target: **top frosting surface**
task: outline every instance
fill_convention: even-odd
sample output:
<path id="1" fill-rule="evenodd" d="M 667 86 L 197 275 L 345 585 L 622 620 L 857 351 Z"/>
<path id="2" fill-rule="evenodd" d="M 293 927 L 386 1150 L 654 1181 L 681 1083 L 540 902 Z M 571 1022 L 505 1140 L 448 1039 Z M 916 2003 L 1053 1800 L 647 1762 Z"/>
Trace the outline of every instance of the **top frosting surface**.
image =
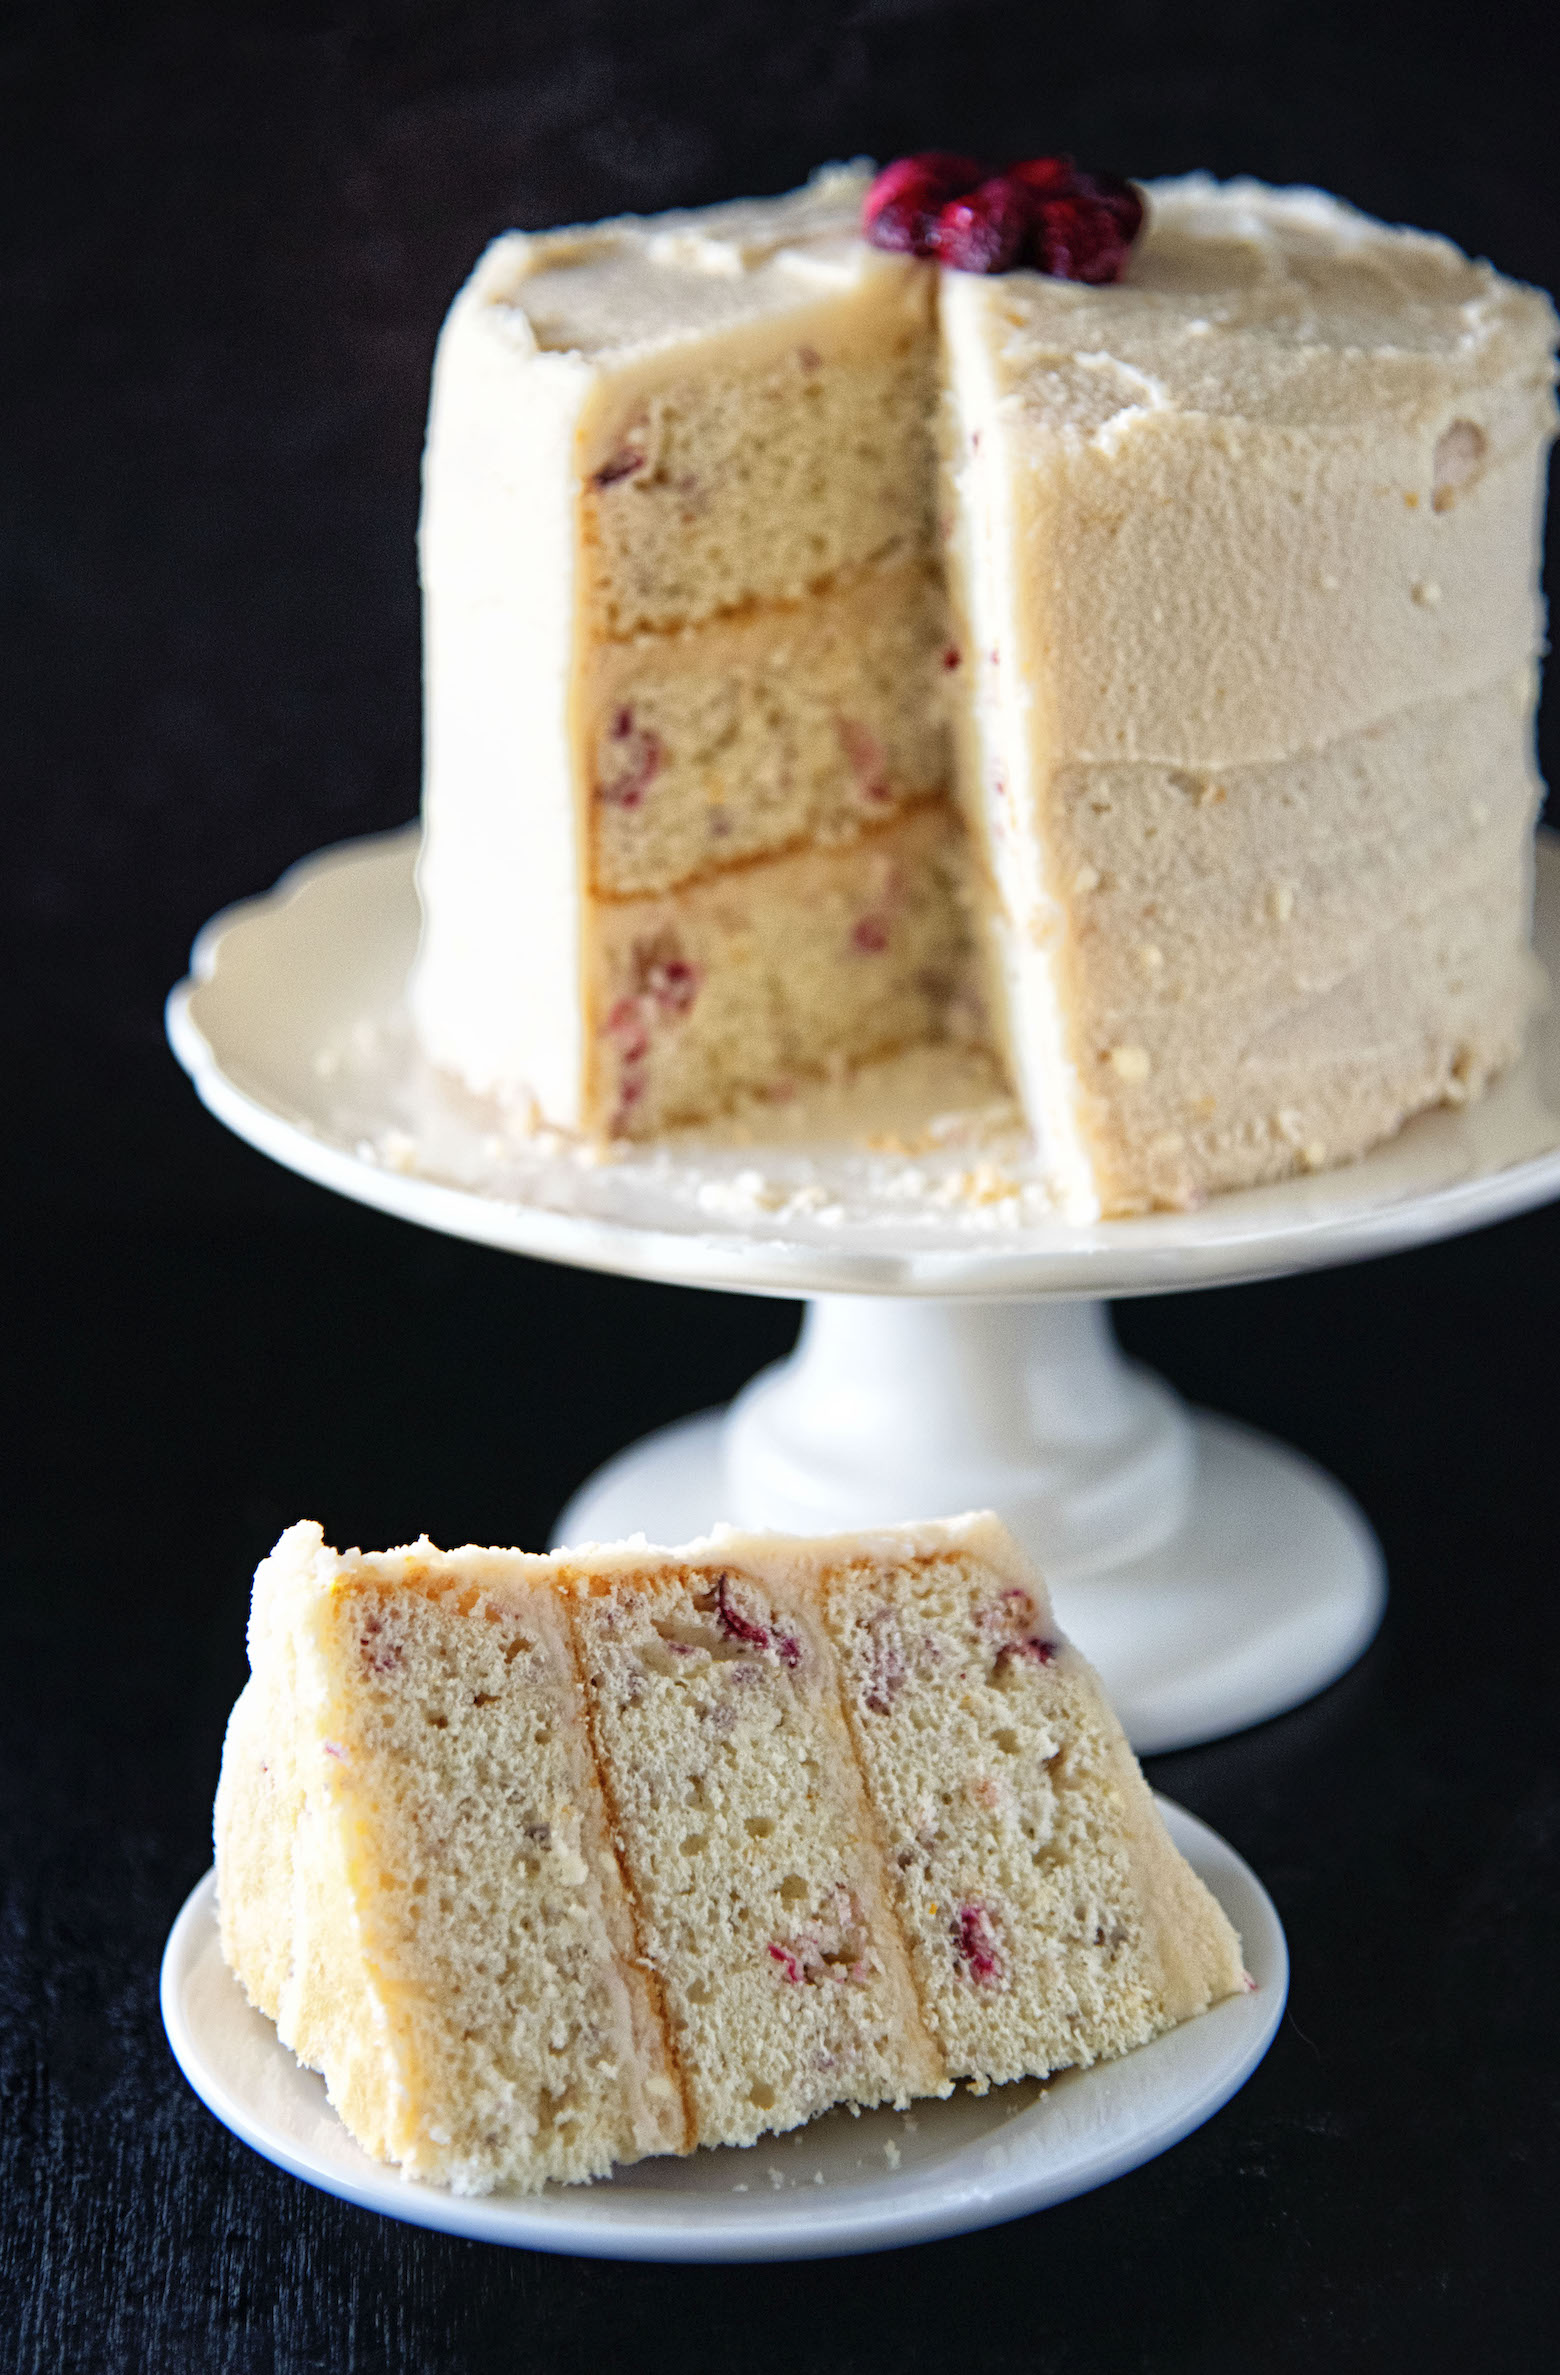
<path id="1" fill-rule="evenodd" d="M 603 359 L 635 353 L 768 319 L 835 290 L 844 291 L 875 274 L 901 275 L 912 266 L 869 248 L 859 236 L 860 207 L 869 176 L 863 166 L 826 167 L 795 193 L 649 217 L 626 217 L 589 227 L 516 237 L 502 246 L 506 250 L 495 297 L 525 319 L 539 349 Z"/>
<path id="2" fill-rule="evenodd" d="M 1148 185 L 1150 221 L 1124 282 L 1096 289 L 1023 271 L 979 283 L 950 276 L 947 291 L 956 309 L 985 312 L 1008 386 L 1042 406 L 1050 419 L 1091 433 L 1125 409 L 1174 409 L 1278 424 L 1346 422 L 1416 402 L 1453 384 L 1489 383 L 1515 373 L 1544 388 L 1555 319 L 1545 296 L 1505 278 L 1435 234 L 1388 226 L 1317 190 L 1271 188 L 1249 179 L 1221 183 L 1201 174 Z"/>
<path id="3" fill-rule="evenodd" d="M 1341 422 L 1381 407 L 1410 409 L 1448 387 L 1518 377 L 1545 386 L 1555 318 L 1547 300 L 1432 234 L 1386 225 L 1321 192 L 1197 175 L 1149 184 L 1150 220 L 1123 283 L 1099 288 L 1022 271 L 991 277 L 944 275 L 954 314 L 982 315 L 1004 379 L 1058 422 L 1092 434 L 1125 410 L 1169 408 L 1280 424 Z M 792 194 L 506 239 L 494 251 L 487 295 L 541 349 L 607 363 L 762 322 L 880 277 L 930 269 L 868 247 L 858 230 L 866 167 L 828 167 Z"/>

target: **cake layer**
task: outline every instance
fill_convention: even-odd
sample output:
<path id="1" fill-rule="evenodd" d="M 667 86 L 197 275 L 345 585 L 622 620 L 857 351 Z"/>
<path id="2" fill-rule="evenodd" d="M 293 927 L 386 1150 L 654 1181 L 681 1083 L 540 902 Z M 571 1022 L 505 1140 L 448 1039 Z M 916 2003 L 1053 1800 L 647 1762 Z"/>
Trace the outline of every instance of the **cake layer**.
<path id="1" fill-rule="evenodd" d="M 944 684 L 950 655 L 941 584 L 923 563 L 856 572 L 794 605 L 755 605 L 688 631 L 598 644 L 584 695 L 592 717 L 592 880 L 596 890 L 617 894 L 664 890 L 698 873 L 814 839 L 839 840 L 892 815 L 904 801 L 946 789 L 951 771 Z"/>
<path id="2" fill-rule="evenodd" d="M 636 1543 L 535 1556 L 487 1549 L 332 1553 L 314 1525 L 293 1527 L 257 1575 L 248 1684 L 230 1723 L 215 1817 L 223 1953 L 287 2045 L 324 2073 L 332 2102 L 366 2149 L 463 2192 L 581 2178 L 649 2152 L 749 2141 L 839 2103 L 901 2102 L 1123 2052 L 1241 1986 L 1239 1942 L 1216 1904 L 1174 1851 L 1093 1675 L 1055 1631 L 1042 1583 L 989 1516 L 811 1541 L 725 1530 L 674 1552 Z"/>
<path id="3" fill-rule="evenodd" d="M 592 958 L 587 1000 L 594 1027 L 593 1061 L 584 1109 L 587 1126 L 635 1139 L 718 1115 L 746 1096 L 787 1095 L 801 1078 L 960 1030 L 978 1038 L 983 1022 L 974 990 L 962 832 L 948 803 L 934 799 L 840 847 L 809 848 L 743 865 L 661 896 L 597 902 L 589 917 Z"/>
<path id="4" fill-rule="evenodd" d="M 895 1897 L 926 2022 L 950 2068 L 985 2084 L 1118 2054 L 1240 1985 L 1240 1962 L 1229 1926 L 1166 1840 L 1136 1764 L 1090 1670 L 1056 1631 L 1042 1590 L 994 1519 L 947 1543 L 869 1573 L 859 1560 L 823 1572 L 827 1627 L 841 1663 L 852 1732 L 884 1838 L 892 1843 Z"/>
<path id="5" fill-rule="evenodd" d="M 1196 766 L 1277 760 L 1361 730 L 1437 694 L 1481 686 L 1535 655 L 1543 637 L 1537 578 L 1546 450 L 1553 431 L 1553 313 L 1547 301 L 1427 234 L 1389 229 L 1322 195 L 1191 179 L 1152 186 L 1149 226 L 1125 283 L 1101 290 L 1032 274 L 943 276 L 940 323 L 951 399 L 947 454 L 959 597 L 982 663 L 978 697 L 995 722 L 1010 783 L 1024 766 L 1129 760 Z"/>
<path id="6" fill-rule="evenodd" d="M 650 394 L 615 432 L 617 443 L 585 481 L 582 510 L 590 598 L 603 631 L 613 635 L 692 624 L 753 599 L 795 601 L 842 570 L 931 553 L 933 538 L 930 426 L 935 384 L 927 334 L 930 287 L 911 280 L 893 289 L 899 317 L 887 345 L 878 322 L 855 326 L 866 352 L 843 351 L 821 331 L 760 369 L 723 368 L 719 357 Z"/>
<path id="7" fill-rule="evenodd" d="M 618 1836 L 650 1963 L 662 1977 L 668 2016 L 698 2135 L 740 2144 L 797 2125 L 841 2099 L 864 2105 L 950 2091 L 949 2067 L 925 2027 L 838 1693 L 835 1669 L 803 1576 L 723 1557 L 682 1565 L 662 1557 L 636 1571 L 584 1578 L 573 1608 L 598 1755 L 611 1780 Z"/>
<path id="8" fill-rule="evenodd" d="M 1195 772 L 1151 766 L 1064 767 L 1052 778 L 1044 851 L 1061 921 L 1048 948 L 998 925 L 1019 1074 L 1050 1066 L 1051 1095 L 1070 1094 L 1104 1210 L 1136 1211 L 1355 1157 L 1430 1104 L 1465 1101 L 1515 1055 L 1541 983 L 1528 948 L 1532 825 L 1541 790 L 1531 762 L 1531 670 L 1478 692 L 1425 704 L 1384 725 L 1282 764 Z M 1032 1028 L 1056 1000 L 1051 1040 Z"/>

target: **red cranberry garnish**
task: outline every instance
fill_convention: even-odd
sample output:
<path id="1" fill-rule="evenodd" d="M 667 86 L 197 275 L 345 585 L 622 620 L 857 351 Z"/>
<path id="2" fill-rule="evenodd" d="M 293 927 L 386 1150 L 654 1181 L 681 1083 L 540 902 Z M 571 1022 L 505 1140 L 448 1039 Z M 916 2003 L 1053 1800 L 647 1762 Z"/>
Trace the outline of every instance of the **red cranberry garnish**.
<path id="1" fill-rule="evenodd" d="M 1036 266 L 1044 274 L 1094 285 L 1105 285 L 1121 279 L 1130 249 L 1113 211 L 1083 196 L 1045 200 L 1037 209 L 1030 249 Z"/>
<path id="2" fill-rule="evenodd" d="M 863 203 L 863 230 L 867 240 L 881 248 L 923 256 L 933 253 L 933 233 L 938 215 L 948 200 L 970 190 L 982 180 L 984 169 L 976 159 L 954 153 L 933 151 L 915 154 L 894 161 L 874 178 Z"/>
<path id="3" fill-rule="evenodd" d="M 1143 226 L 1146 210 L 1142 193 L 1134 184 L 1122 177 L 1108 173 L 1078 171 L 1075 177 L 1079 193 L 1113 214 L 1123 239 L 1129 243 L 1136 238 Z"/>
<path id="4" fill-rule="evenodd" d="M 1007 168 L 1008 178 L 1017 182 L 1037 199 L 1068 194 L 1076 183 L 1076 168 L 1071 157 L 1063 155 L 1037 157 L 1021 161 Z"/>
<path id="5" fill-rule="evenodd" d="M 866 236 L 880 246 L 936 259 L 956 269 L 993 274 L 1025 264 L 1051 275 L 1099 285 L 1120 280 L 1145 216 L 1142 194 L 1121 176 L 1079 169 L 1070 157 L 1050 155 L 1023 160 L 992 176 L 969 158 L 929 152 L 896 161 L 878 175 L 867 195 L 863 217 Z"/>
<path id="6" fill-rule="evenodd" d="M 934 227 L 934 251 L 939 261 L 957 270 L 990 274 L 1005 272 L 1021 261 L 1031 229 L 1032 203 L 1025 189 L 1010 177 L 1001 174 L 982 182 L 973 190 L 944 204 Z"/>
<path id="7" fill-rule="evenodd" d="M 1098 285 L 1114 282 L 1123 276 L 1131 246 L 1144 222 L 1144 201 L 1135 186 L 1118 175 L 1079 169 L 1070 158 L 1042 157 L 1011 166 L 1008 177 L 1025 190 L 1032 207 L 1032 226 L 1025 259 L 1046 274 Z"/>

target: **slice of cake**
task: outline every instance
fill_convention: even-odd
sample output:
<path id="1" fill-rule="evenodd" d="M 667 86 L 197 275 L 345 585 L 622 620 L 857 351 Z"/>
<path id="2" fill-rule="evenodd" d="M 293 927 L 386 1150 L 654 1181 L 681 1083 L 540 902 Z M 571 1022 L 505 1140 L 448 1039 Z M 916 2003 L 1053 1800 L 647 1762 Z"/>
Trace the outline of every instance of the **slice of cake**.
<path id="1" fill-rule="evenodd" d="M 924 214 L 980 166 L 943 156 L 892 169 L 867 209 L 877 247 L 859 237 L 865 172 L 833 169 L 791 197 L 497 243 L 453 309 L 435 371 L 424 510 L 428 763 L 414 1020 L 436 1062 L 589 1138 L 643 1138 L 934 1036 L 993 1039 L 1005 1056 L 1060 1212 L 1076 1220 L 1136 1212 L 1354 1157 L 1427 1105 L 1466 1102 L 1516 1052 L 1538 980 L 1528 953 L 1539 512 L 1553 413 L 1551 307 L 1436 237 L 1387 228 L 1320 194 L 1195 178 L 1151 186 L 1146 230 L 1129 187 L 1039 158 Z M 943 795 L 955 771 L 969 850 Z"/>
<path id="2" fill-rule="evenodd" d="M 1427 1105 L 1464 1102 L 1516 1054 L 1539 984 L 1528 944 L 1535 777 L 1531 724 L 1544 622 L 1537 586 L 1546 451 L 1554 425 L 1551 307 L 1442 240 L 1377 224 L 1321 194 L 1194 178 L 1152 187 L 1150 228 L 1120 286 L 1090 287 L 1033 272 L 941 276 L 946 478 L 957 639 L 968 647 L 960 768 L 998 993 L 991 996 L 1016 1079 L 1068 1208 L 1082 1217 L 1169 1204 L 1357 1155 Z"/>
<path id="3" fill-rule="evenodd" d="M 1054 1629 L 1043 1586 L 995 1518 L 979 1517 L 816 1541 L 724 1531 L 674 1552 L 638 1543 L 537 1556 L 499 1549 L 335 1554 L 312 1525 L 292 1528 L 256 1575 L 249 1682 L 230 1724 L 215 1817 L 223 1950 L 249 1995 L 303 2061 L 323 2071 L 332 2102 L 363 2146 L 413 2175 L 469 2192 L 589 2178 L 622 2161 L 791 2128 L 833 2104 L 895 2104 L 1125 2052 L 1241 1987 L 1240 1947 L 1224 1915 L 1173 1848 L 1093 1673 Z"/>
<path id="4" fill-rule="evenodd" d="M 869 249 L 856 235 L 863 176 L 834 171 L 787 199 L 496 242 L 456 304 L 439 345 L 430 423 L 421 547 L 426 610 L 426 840 L 419 873 L 426 926 L 411 996 L 419 1033 L 434 1056 L 477 1086 L 524 1092 L 549 1122 L 594 1135 L 644 1137 L 845 1062 L 936 1036 L 966 978 L 969 951 L 941 681 L 947 637 L 934 533 L 932 282 L 920 264 Z"/>

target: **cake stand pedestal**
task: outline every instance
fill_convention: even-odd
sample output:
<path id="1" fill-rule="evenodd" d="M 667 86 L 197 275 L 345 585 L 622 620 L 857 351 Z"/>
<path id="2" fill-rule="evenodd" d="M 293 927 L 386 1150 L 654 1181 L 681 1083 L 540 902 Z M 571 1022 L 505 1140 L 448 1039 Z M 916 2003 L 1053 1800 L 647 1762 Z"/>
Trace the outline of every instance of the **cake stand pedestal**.
<path id="1" fill-rule="evenodd" d="M 1191 1411 L 1114 1347 L 1105 1300 L 1282 1274 L 1434 1241 L 1560 1196 L 1560 1022 L 1551 1008 L 1536 1024 L 1522 1062 L 1473 1109 L 1423 1117 L 1364 1163 L 1213 1202 L 1199 1212 L 1077 1227 L 1013 1216 L 1002 1226 L 920 1190 L 923 1173 L 827 1137 L 769 1148 L 665 1150 L 606 1166 L 505 1130 L 502 1118 L 439 1082 L 417 1055 L 399 1001 L 418 928 L 410 831 L 327 851 L 205 927 L 168 1009 L 169 1038 L 210 1110 L 254 1145 L 319 1183 L 423 1225 L 533 1255 L 655 1280 L 808 1299 L 797 1352 L 753 1381 L 732 1406 L 661 1430 L 608 1463 L 563 1511 L 558 1539 L 688 1539 L 721 1519 L 814 1531 L 996 1507 L 1052 1581 L 1061 1622 L 1099 1669 L 1135 1746 L 1144 1753 L 1201 1743 L 1290 1708 L 1337 1678 L 1372 1639 L 1385 1603 L 1380 1553 L 1360 1513 L 1339 1487 L 1298 1454 L 1226 1420 Z M 1536 941 L 1552 968 L 1560 959 L 1560 849 L 1540 837 Z"/>
<path id="2" fill-rule="evenodd" d="M 995 1507 L 1047 1574 L 1061 1623 L 1100 1671 L 1128 1734 L 1140 1754 L 1189 1745 L 1243 1728 L 1309 1698 L 1352 1664 L 1375 1634 L 1386 1601 L 1380 1550 L 1349 1496 L 1299 1454 L 1223 1419 L 1189 1411 L 1167 1387 L 1118 1353 L 1103 1303 L 962 1305 L 825 1298 L 809 1304 L 797 1353 L 758 1376 L 730 1407 L 663 1428 L 610 1461 L 570 1502 L 555 1529 L 558 1542 L 619 1538 L 636 1530 L 670 1543 L 703 1531 L 716 1515 L 805 1533 Z"/>

